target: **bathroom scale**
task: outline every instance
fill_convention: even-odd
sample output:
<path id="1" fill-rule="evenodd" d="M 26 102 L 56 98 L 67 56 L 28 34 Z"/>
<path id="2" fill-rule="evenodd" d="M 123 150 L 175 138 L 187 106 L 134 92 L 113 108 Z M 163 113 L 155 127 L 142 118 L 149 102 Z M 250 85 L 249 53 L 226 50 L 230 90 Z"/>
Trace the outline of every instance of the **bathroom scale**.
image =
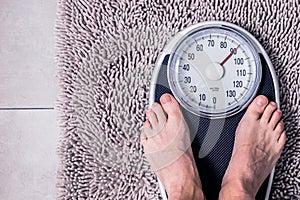
<path id="1" fill-rule="evenodd" d="M 189 127 L 193 153 L 201 180 L 204 193 L 208 200 L 218 199 L 218 195 L 221 188 L 221 183 L 231 157 L 235 136 L 235 131 L 249 104 L 256 96 L 262 94 L 267 96 L 269 100 L 275 101 L 279 107 L 279 94 L 277 78 L 271 62 L 267 54 L 259 42 L 248 32 L 244 29 L 231 23 L 220 21 L 210 21 L 196 24 L 186 28 L 174 36 L 164 48 L 156 63 L 151 83 L 149 103 L 158 102 L 163 93 L 171 93 L 179 103 L 186 121 Z M 274 168 L 259 190 L 256 199 L 268 199 L 270 192 L 274 172 Z M 159 182 L 163 199 L 167 199 L 167 195 L 160 181 Z"/>

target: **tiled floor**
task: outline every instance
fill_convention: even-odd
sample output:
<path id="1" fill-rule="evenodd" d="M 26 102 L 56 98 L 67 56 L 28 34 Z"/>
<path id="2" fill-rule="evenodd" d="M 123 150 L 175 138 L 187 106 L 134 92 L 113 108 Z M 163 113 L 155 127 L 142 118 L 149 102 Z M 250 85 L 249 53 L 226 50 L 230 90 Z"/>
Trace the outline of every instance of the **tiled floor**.
<path id="1" fill-rule="evenodd" d="M 11 200 L 27 199 L 34 200 L 47 200 L 56 198 L 56 176 L 58 165 L 57 147 L 59 136 L 59 132 L 57 122 L 57 115 L 54 107 L 57 90 L 57 86 L 55 76 L 55 65 L 54 58 L 55 54 L 54 33 L 54 26 L 56 15 L 56 1 L 30 0 L 21 1 L 17 0 L 1 0 L 0 3 L 0 199 Z"/>

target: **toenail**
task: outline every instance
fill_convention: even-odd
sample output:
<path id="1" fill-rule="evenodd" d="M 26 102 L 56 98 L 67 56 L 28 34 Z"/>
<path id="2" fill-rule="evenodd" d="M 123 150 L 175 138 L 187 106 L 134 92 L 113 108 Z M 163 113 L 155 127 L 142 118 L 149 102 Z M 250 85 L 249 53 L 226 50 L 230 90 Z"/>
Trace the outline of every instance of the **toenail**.
<path id="1" fill-rule="evenodd" d="M 148 116 L 150 112 L 150 109 L 147 109 L 145 113 L 146 113 L 146 116 Z"/>
<path id="2" fill-rule="evenodd" d="M 159 105 L 157 102 L 154 102 L 151 107 L 155 107 Z"/>
<path id="3" fill-rule="evenodd" d="M 256 102 L 259 106 L 263 106 L 264 105 L 267 103 L 265 98 L 258 98 Z"/>
<path id="4" fill-rule="evenodd" d="M 168 95 L 164 95 L 161 100 L 161 102 L 165 104 L 166 103 L 167 103 L 171 101 L 171 97 Z"/>
<path id="5" fill-rule="evenodd" d="M 276 106 L 278 105 L 274 102 L 269 103 L 274 106 Z"/>
<path id="6" fill-rule="evenodd" d="M 277 112 L 280 114 L 283 112 L 279 109 L 277 109 Z"/>

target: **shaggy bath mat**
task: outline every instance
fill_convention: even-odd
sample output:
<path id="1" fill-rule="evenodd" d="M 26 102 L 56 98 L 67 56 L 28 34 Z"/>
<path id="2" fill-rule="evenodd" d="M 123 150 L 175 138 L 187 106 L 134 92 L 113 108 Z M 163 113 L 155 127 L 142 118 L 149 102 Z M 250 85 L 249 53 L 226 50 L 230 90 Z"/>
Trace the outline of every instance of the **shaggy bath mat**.
<path id="1" fill-rule="evenodd" d="M 300 1 L 288 0 L 267 0 L 263 1 L 249 0 L 189 0 L 185 1 L 173 0 L 147 0 L 143 1 L 129 0 L 58 0 L 58 17 L 56 25 L 58 53 L 57 57 L 58 73 L 60 84 L 60 91 L 58 99 L 58 107 L 60 115 L 61 133 L 61 142 L 59 148 L 59 153 L 61 157 L 61 168 L 59 172 L 59 199 L 161 199 L 157 182 L 154 174 L 150 172 L 148 164 L 144 159 L 139 141 L 140 128 L 144 119 L 144 111 L 148 103 L 149 84 L 156 59 L 164 46 L 175 33 L 190 25 L 207 20 L 221 20 L 231 22 L 244 28 L 253 34 L 261 43 L 270 57 L 279 78 L 281 103 L 288 139 L 281 157 L 277 165 L 271 193 L 272 199 L 300 199 L 300 116 L 300 50 L 299 46 L 300 36 Z"/>

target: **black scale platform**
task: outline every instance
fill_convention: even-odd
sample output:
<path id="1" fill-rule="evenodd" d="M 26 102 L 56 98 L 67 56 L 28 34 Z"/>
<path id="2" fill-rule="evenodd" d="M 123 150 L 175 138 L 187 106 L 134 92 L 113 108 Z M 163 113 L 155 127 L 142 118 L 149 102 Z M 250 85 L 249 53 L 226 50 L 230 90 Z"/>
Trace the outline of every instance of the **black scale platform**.
<path id="1" fill-rule="evenodd" d="M 217 119 L 211 120 L 206 118 L 202 118 L 189 112 L 182 107 L 182 110 L 191 132 L 192 147 L 195 159 L 201 179 L 204 192 L 208 200 L 213 200 L 218 199 L 218 195 L 221 187 L 222 179 L 229 163 L 233 147 L 235 135 L 235 131 L 239 122 L 245 113 L 245 109 L 234 116 L 223 119 Z M 262 94 L 268 97 L 268 100 L 275 101 L 275 88 L 272 75 L 263 56 L 260 53 L 260 57 L 262 64 L 262 79 L 257 95 Z M 169 55 L 167 55 L 164 59 L 162 66 L 160 68 L 154 90 L 154 101 L 159 102 L 159 98 L 165 93 L 169 93 L 172 94 L 167 79 L 167 66 Z M 268 185 L 269 177 L 268 177 L 261 187 L 256 197 L 259 200 L 265 199 Z M 200 158 L 199 157 L 200 146 L 201 147 Z"/>

